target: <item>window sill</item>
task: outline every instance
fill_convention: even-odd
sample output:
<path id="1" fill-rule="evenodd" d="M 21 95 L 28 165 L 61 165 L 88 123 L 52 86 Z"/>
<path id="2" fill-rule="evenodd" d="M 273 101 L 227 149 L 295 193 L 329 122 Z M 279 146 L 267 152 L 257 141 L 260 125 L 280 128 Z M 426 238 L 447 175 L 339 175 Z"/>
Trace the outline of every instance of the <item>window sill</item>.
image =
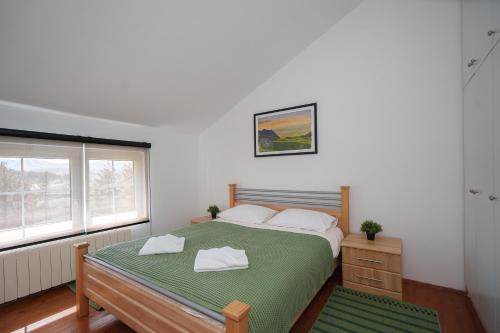
<path id="1" fill-rule="evenodd" d="M 23 244 L 11 246 L 10 247 L 0 248 L 0 252 L 3 252 L 27 247 L 56 241 L 80 236 L 93 234 L 107 231 L 117 229 L 124 228 L 137 225 L 149 223 L 151 220 L 144 220 L 146 221 L 135 222 L 127 224 L 113 226 L 113 227 L 98 229 L 86 232 L 81 232 L 58 237 L 51 238 L 43 240 L 31 242 Z"/>

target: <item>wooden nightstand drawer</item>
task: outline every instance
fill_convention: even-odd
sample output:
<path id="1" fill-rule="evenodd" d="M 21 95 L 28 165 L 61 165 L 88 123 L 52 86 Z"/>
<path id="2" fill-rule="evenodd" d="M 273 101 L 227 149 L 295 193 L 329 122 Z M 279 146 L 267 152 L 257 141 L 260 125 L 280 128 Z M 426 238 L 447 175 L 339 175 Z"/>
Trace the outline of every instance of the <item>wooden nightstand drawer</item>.
<path id="1" fill-rule="evenodd" d="M 344 281 L 348 281 L 377 288 L 379 288 L 399 293 L 402 291 L 402 286 L 401 275 L 384 271 L 381 271 L 369 268 L 355 266 L 347 264 L 343 264 L 342 267 L 343 273 L 343 277 Z"/>
<path id="2" fill-rule="evenodd" d="M 355 248 L 344 247 L 342 251 L 342 259 L 343 263 L 348 264 L 370 268 L 388 271 L 396 273 L 401 273 L 401 256 L 392 254 Z"/>

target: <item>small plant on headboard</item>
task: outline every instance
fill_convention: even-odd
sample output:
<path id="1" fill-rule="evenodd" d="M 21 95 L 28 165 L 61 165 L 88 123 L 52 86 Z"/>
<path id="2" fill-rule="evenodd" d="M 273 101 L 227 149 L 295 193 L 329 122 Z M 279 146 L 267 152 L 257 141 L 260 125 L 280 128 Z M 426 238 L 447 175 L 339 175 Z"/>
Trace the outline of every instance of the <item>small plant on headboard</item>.
<path id="1" fill-rule="evenodd" d="M 210 212 L 211 216 L 211 217 L 215 219 L 217 216 L 217 215 L 220 211 L 220 210 L 217 205 L 210 205 L 207 210 L 207 212 Z"/>
<path id="2" fill-rule="evenodd" d="M 360 232 L 365 232 L 368 240 L 374 240 L 375 238 L 375 234 L 376 234 L 383 231 L 383 229 L 381 225 L 377 223 L 372 220 L 365 220 L 361 225 Z"/>

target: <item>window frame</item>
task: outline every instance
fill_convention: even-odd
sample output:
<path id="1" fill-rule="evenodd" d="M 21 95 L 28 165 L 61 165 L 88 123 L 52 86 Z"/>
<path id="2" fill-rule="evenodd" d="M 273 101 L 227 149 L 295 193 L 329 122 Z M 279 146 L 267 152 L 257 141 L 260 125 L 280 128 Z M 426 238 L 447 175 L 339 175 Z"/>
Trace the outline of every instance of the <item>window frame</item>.
<path id="1" fill-rule="evenodd" d="M 149 153 L 150 143 L 76 136 L 41 132 L 28 131 L 0 128 L 0 155 L 5 158 L 14 157 L 12 158 L 69 159 L 70 169 L 70 202 L 73 227 L 70 231 L 61 233 L 54 233 L 39 237 L 25 238 L 19 241 L 4 242 L 0 248 L 0 252 L 36 245 L 68 238 L 146 223 L 150 222 L 151 203 L 150 196 L 150 182 Z M 140 151 L 144 153 L 144 159 L 142 164 L 144 204 L 145 217 L 132 221 L 122 222 L 111 225 L 107 224 L 97 228 L 89 228 L 86 222 L 87 213 L 86 204 L 87 179 L 86 175 L 88 171 L 87 146 L 91 149 L 96 148 L 103 149 L 109 146 L 108 150 L 123 151 Z M 24 185 L 21 181 L 19 194 L 24 198 Z M 26 228 L 23 216 L 21 228 Z M 137 179 L 136 170 L 134 162 L 134 178 Z M 21 149 L 15 146 L 17 144 L 24 145 Z M 20 208 L 24 211 L 24 205 Z"/>
<path id="2" fill-rule="evenodd" d="M 109 228 L 125 224 L 131 224 L 149 221 L 150 212 L 149 169 L 149 150 L 145 150 L 131 147 L 121 147 L 101 145 L 94 145 L 86 144 L 84 161 L 85 159 L 85 209 L 86 231 L 93 231 Z M 145 215 L 125 222 L 119 222 L 104 224 L 103 227 L 94 226 L 91 221 L 90 210 L 88 206 L 90 193 L 88 193 L 90 188 L 89 163 L 92 160 L 132 161 L 134 162 L 134 188 L 136 189 L 135 198 L 135 207 Z M 141 192 L 142 196 L 136 194 L 138 188 Z"/>
<path id="3" fill-rule="evenodd" d="M 81 144 L 70 144 L 63 142 L 48 142 L 37 140 L 0 137 L 0 151 L 3 158 L 21 158 L 21 177 L 20 190 L 15 192 L 21 194 L 21 227 L 10 229 L 12 230 L 21 229 L 23 234 L 23 239 L 16 241 L 4 242 L 5 246 L 1 247 L 0 251 L 19 245 L 41 241 L 47 238 L 70 237 L 85 231 L 82 210 L 83 209 L 81 192 L 77 189 L 82 188 L 82 171 Z M 43 235 L 25 238 L 24 235 L 29 226 L 26 225 L 25 210 L 26 209 L 24 204 L 26 192 L 23 179 L 24 175 L 23 160 L 32 158 L 35 159 L 69 159 L 70 187 L 70 196 L 71 216 L 72 226 L 71 230 L 57 232 L 44 236 Z M 22 241 L 27 239 L 27 243 Z"/>

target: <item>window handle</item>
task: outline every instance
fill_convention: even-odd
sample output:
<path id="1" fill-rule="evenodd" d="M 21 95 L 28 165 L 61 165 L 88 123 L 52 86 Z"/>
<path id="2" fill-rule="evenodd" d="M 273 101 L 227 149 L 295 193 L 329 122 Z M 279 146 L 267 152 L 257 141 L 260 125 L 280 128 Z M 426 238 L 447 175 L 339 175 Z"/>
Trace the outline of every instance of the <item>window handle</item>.
<path id="1" fill-rule="evenodd" d="M 491 195 L 489 197 L 490 202 L 491 201 L 495 201 L 499 198 L 498 197 Z"/>
<path id="2" fill-rule="evenodd" d="M 499 31 L 495 30 L 489 30 L 487 33 L 488 36 L 491 36 L 497 33 Z"/>
<path id="3" fill-rule="evenodd" d="M 470 193 L 476 195 L 474 194 L 478 194 L 481 192 L 479 190 L 473 189 L 469 189 L 469 191 Z"/>

